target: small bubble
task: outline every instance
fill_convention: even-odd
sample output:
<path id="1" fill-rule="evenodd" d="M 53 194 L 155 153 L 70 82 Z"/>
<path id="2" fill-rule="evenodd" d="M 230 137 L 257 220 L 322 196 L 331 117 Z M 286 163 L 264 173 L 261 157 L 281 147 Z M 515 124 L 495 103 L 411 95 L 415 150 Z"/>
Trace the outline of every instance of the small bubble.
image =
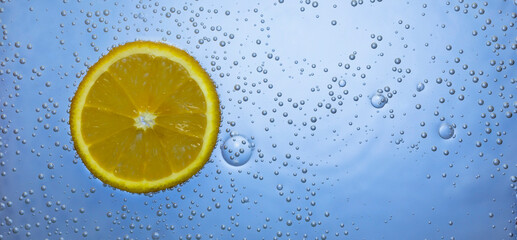
<path id="1" fill-rule="evenodd" d="M 416 90 L 419 92 L 423 91 L 425 88 L 425 87 L 424 83 L 421 82 L 417 84 Z"/>

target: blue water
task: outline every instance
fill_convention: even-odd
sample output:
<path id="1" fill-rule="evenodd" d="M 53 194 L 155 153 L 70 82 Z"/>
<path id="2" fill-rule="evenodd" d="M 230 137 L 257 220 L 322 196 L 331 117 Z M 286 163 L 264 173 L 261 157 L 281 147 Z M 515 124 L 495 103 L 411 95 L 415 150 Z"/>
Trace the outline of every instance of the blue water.
<path id="1" fill-rule="evenodd" d="M 1 37 L 0 42 L 0 239 L 483 239 L 516 239 L 517 125 L 516 74 L 517 24 L 516 1 L 392 1 L 384 0 L 310 1 L 88 1 L 84 0 L 42 1 L 2 0 L 0 4 Z M 89 67 L 113 47 L 134 40 L 162 41 L 184 49 L 198 60 L 215 82 L 221 103 L 222 118 L 218 143 L 205 167 L 187 182 L 170 190 L 144 195 L 131 194 L 105 185 L 90 174 L 73 148 L 69 124 L 70 101 Z"/>

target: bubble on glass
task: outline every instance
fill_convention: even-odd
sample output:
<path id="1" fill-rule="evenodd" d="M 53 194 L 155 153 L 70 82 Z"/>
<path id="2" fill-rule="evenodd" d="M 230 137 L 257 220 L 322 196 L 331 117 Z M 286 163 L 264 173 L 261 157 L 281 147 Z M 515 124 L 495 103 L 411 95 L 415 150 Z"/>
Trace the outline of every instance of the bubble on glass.
<path id="1" fill-rule="evenodd" d="M 439 128 L 439 134 L 442 139 L 450 139 L 454 134 L 454 129 L 452 125 L 446 123 L 442 123 Z"/>
<path id="2" fill-rule="evenodd" d="M 370 100 L 373 107 L 378 108 L 383 108 L 388 101 L 388 98 L 386 97 L 381 93 L 377 93 L 371 97 Z"/>
<path id="3" fill-rule="evenodd" d="M 339 86 L 341 87 L 345 87 L 346 85 L 346 81 L 343 79 L 341 79 L 338 83 Z"/>
<path id="4" fill-rule="evenodd" d="M 420 82 L 417 84 L 416 90 L 419 92 L 423 91 L 425 88 L 425 87 L 424 83 Z"/>
<path id="5" fill-rule="evenodd" d="M 496 159 L 493 159 L 493 163 L 496 167 L 497 166 L 500 164 L 500 160 L 498 158 L 494 158 Z"/>
<path id="6" fill-rule="evenodd" d="M 246 138 L 240 135 L 234 135 L 227 139 L 221 147 L 222 156 L 227 163 L 233 166 L 241 166 L 247 163 L 251 157 L 253 151 L 254 145 Z"/>

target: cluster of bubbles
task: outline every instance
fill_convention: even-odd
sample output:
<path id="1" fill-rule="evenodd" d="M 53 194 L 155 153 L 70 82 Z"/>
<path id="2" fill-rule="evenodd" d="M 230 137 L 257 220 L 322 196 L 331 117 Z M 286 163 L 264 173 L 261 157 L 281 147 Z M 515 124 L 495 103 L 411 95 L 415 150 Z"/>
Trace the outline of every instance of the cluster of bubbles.
<path id="1" fill-rule="evenodd" d="M 388 102 L 389 98 L 392 98 L 394 93 L 395 94 L 398 92 L 396 91 L 391 91 L 390 87 L 385 86 L 384 89 L 378 89 L 374 94 L 369 97 L 371 105 L 375 108 L 380 109 L 378 108 L 383 108 Z"/>

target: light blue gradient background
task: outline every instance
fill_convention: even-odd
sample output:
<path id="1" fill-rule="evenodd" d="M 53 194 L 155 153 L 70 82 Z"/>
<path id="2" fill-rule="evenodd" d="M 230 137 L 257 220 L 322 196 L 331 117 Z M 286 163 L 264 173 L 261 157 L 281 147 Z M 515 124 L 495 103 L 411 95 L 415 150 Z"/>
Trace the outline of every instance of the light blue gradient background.
<path id="1" fill-rule="evenodd" d="M 517 132 L 515 117 L 516 67 L 508 63 L 517 56 L 511 46 L 516 43 L 516 5 L 511 1 L 477 2 L 475 10 L 471 1 L 368 1 L 354 8 L 349 1 L 319 1 L 316 8 L 304 1 L 194 1 L 190 2 L 166 1 L 71 1 L 8 1 L 1 4 L 0 19 L 5 38 L 1 40 L 0 110 L 6 117 L 1 119 L 0 198 L 0 239 L 82 239 L 86 231 L 88 239 L 151 239 L 155 232 L 165 239 L 217 239 L 459 239 L 515 239 L 515 192 L 510 177 L 516 174 Z M 73 149 L 68 122 L 70 101 L 87 68 L 112 47 L 136 39 L 162 41 L 178 46 L 193 55 L 213 77 L 223 107 L 219 141 L 211 159 L 198 174 L 180 187 L 146 196 L 127 193 L 105 186 L 91 175 Z M 232 130 L 252 140 L 256 147 L 249 162 L 242 167 L 231 167 L 221 158 L 220 145 Z M 373 109 L 367 97 L 386 86 L 396 92 L 383 109 Z M 440 116 L 455 126 L 455 137 L 445 140 L 439 137 Z M 348 81 L 344 89 L 332 80 L 333 76 Z M 416 84 L 429 80 L 422 92 L 416 92 Z M 469 70 L 474 70 L 479 82 L 473 83 Z M 328 102 L 338 111 L 334 115 L 325 106 Z M 495 43 L 505 44 L 506 49 L 494 50 Z M 490 123 L 493 133 L 485 134 L 486 122 Z M 495 119 L 490 118 L 489 105 L 494 106 Z M 492 164 L 494 157 L 501 160 L 499 167 Z M 506 111 L 514 112 L 513 118 L 505 118 Z M 342 98 L 333 101 L 329 91 Z M 487 46 L 493 35 L 499 39 Z M 393 67 L 402 68 L 402 73 L 392 71 Z M 370 47 L 373 41 L 379 45 L 375 50 Z M 370 37 L 382 35 L 382 42 Z M 441 78 L 445 81 L 438 85 L 435 78 Z M 403 61 L 398 65 L 394 63 L 395 57 Z M 496 138 L 502 138 L 503 144 L 496 144 Z M 172 6 L 177 10 L 168 18 Z M 506 67 L 500 72 L 496 71 L 497 66 Z M 348 58 L 356 51 L 355 60 Z M 234 91 L 236 83 L 242 88 Z M 458 101 L 460 93 L 466 98 Z M 420 137 L 425 130 L 427 138 Z"/>

